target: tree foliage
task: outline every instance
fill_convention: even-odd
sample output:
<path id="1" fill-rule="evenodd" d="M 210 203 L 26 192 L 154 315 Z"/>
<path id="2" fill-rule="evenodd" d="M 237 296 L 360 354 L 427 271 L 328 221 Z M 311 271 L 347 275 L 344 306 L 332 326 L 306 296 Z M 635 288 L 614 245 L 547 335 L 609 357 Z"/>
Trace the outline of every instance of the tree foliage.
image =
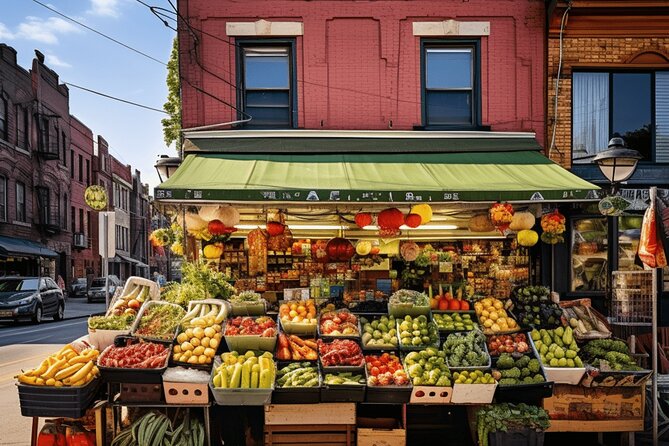
<path id="1" fill-rule="evenodd" d="M 179 69 L 178 50 L 178 38 L 175 36 L 171 53 L 167 66 L 167 76 L 166 81 L 168 89 L 168 94 L 167 101 L 163 106 L 164 110 L 168 113 L 168 117 L 161 120 L 163 127 L 164 141 L 168 146 L 175 141 L 177 151 L 181 150 L 181 137 L 180 133 L 181 127 L 181 108 L 180 85 Z"/>

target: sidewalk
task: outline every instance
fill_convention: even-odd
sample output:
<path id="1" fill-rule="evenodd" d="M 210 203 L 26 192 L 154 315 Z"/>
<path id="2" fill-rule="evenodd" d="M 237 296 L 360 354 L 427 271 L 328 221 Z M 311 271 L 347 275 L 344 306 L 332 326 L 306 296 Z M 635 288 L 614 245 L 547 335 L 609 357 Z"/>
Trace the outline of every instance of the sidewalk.
<path id="1" fill-rule="evenodd" d="M 105 303 L 103 302 L 88 303 L 86 298 L 76 298 L 68 297 L 65 303 L 65 308 L 64 319 L 72 319 L 88 317 L 92 315 L 105 314 Z"/>

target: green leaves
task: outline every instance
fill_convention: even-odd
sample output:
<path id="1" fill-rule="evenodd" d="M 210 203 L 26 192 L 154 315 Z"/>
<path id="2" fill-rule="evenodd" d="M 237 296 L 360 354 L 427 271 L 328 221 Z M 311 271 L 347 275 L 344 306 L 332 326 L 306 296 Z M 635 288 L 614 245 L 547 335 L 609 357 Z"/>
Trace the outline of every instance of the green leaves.
<path id="1" fill-rule="evenodd" d="M 477 413 L 477 429 L 479 446 L 488 446 L 488 435 L 490 432 L 503 431 L 505 432 L 511 429 L 522 430 L 528 429 L 541 430 L 545 430 L 551 425 L 547 413 L 543 408 L 522 403 L 517 405 L 504 403 L 481 407 Z"/>
<path id="2" fill-rule="evenodd" d="M 181 111 L 180 88 L 179 66 L 178 45 L 178 38 L 175 36 L 172 51 L 167 66 L 167 76 L 166 81 L 168 89 L 168 93 L 167 102 L 163 105 L 163 109 L 167 112 L 169 116 L 161 120 L 163 126 L 164 140 L 168 146 L 174 141 L 178 152 L 181 148 Z"/>

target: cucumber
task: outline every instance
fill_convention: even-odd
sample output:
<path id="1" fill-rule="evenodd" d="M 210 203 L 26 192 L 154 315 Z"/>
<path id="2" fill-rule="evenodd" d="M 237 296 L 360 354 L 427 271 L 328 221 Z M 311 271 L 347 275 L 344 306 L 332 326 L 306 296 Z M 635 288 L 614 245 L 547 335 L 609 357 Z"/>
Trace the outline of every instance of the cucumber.
<path id="1" fill-rule="evenodd" d="M 242 368 L 241 377 L 241 388 L 250 388 L 251 386 L 251 365 L 248 361 L 243 364 Z"/>
<path id="2" fill-rule="evenodd" d="M 257 371 L 252 371 L 251 376 L 251 388 L 258 388 L 259 386 L 259 372 Z"/>
<path id="3" fill-rule="evenodd" d="M 234 371 L 231 378 L 230 383 L 230 388 L 239 388 L 241 383 L 242 365 L 238 363 L 234 365 Z"/>
<path id="4" fill-rule="evenodd" d="M 259 381 L 259 388 L 271 388 L 271 374 L 269 369 L 265 368 L 260 372 Z"/>

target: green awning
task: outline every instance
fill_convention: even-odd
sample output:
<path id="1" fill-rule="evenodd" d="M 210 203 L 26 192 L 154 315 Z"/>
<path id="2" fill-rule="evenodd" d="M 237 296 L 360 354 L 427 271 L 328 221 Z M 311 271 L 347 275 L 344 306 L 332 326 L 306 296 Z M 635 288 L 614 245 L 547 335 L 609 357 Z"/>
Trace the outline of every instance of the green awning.
<path id="1" fill-rule="evenodd" d="M 50 249 L 44 245 L 30 240 L 5 236 L 0 236 L 0 257 L 47 257 L 51 258 L 58 257 L 58 253 Z"/>
<path id="2" fill-rule="evenodd" d="M 569 201 L 593 199 L 598 187 L 569 172 L 536 151 L 490 152 L 426 153 L 398 154 L 394 153 L 300 154 L 267 154 L 199 153 L 187 155 L 182 164 L 170 178 L 155 189 L 155 198 L 162 201 L 206 202 L 211 201 L 280 202 L 402 202 L 507 201 Z"/>

